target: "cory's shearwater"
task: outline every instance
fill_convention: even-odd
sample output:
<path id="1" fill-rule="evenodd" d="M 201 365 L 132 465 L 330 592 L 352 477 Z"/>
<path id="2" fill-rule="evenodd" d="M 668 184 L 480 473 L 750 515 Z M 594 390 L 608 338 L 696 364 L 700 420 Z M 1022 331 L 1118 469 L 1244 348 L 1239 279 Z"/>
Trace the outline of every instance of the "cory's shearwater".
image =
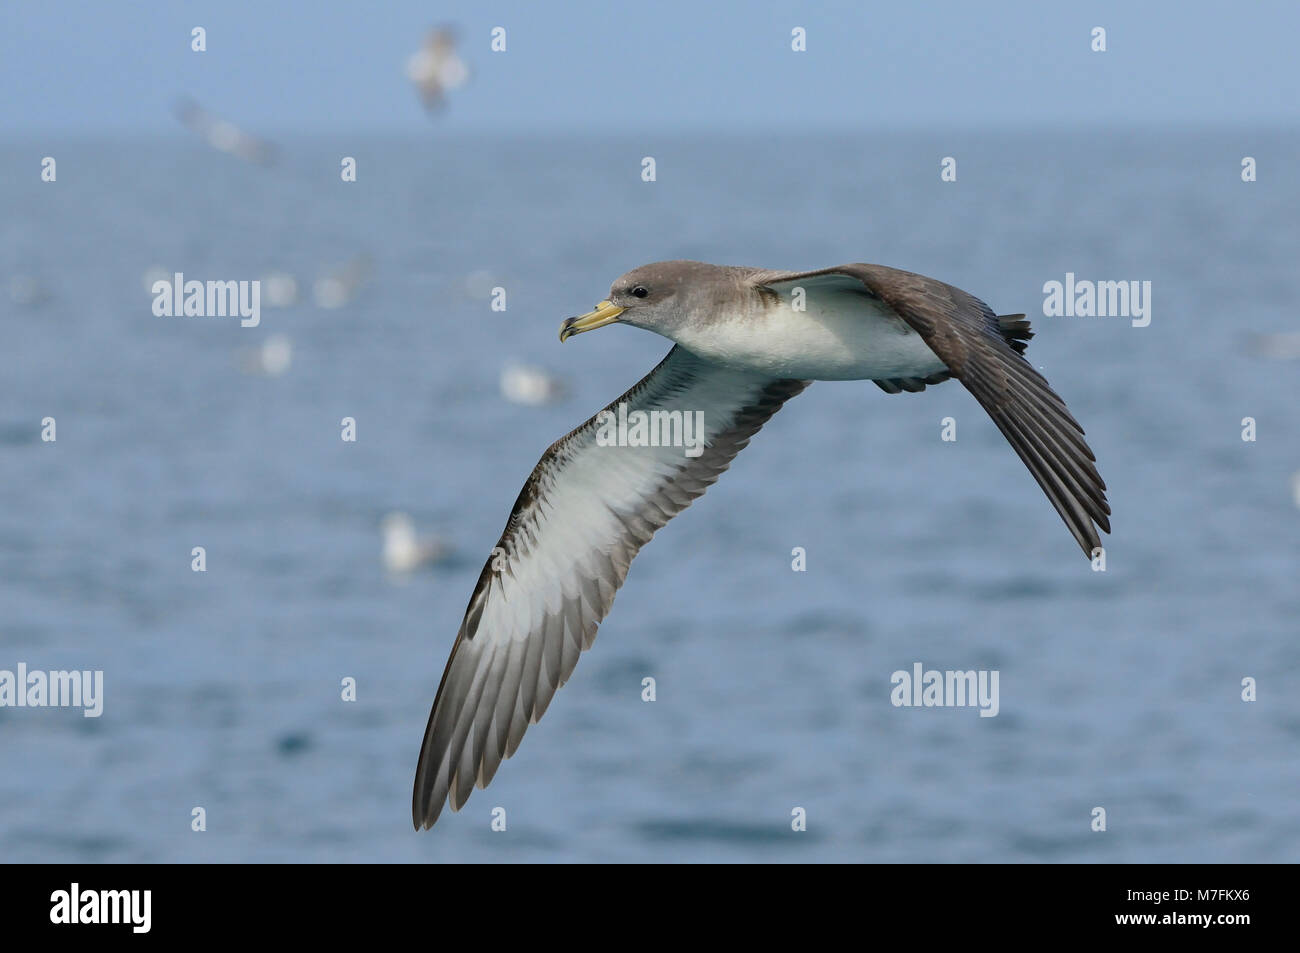
<path id="1" fill-rule="evenodd" d="M 889 394 L 919 390 L 955 377 L 985 409 L 1035 478 L 1087 556 L 1100 546 L 1098 529 L 1110 532 L 1105 488 L 1081 428 L 1044 378 L 1022 356 L 1031 333 L 1024 315 L 998 316 L 983 301 L 938 280 L 878 265 L 850 264 L 805 273 L 673 261 L 640 266 L 614 282 L 609 297 L 588 314 L 562 322 L 560 340 L 616 322 L 653 331 L 675 342 L 660 365 L 609 407 L 549 447 L 529 477 L 471 596 L 428 720 L 414 783 L 413 818 L 417 829 L 434 825 L 446 801 L 457 811 L 476 785 L 484 788 L 573 671 L 581 651 L 590 648 L 636 553 L 666 522 L 700 496 L 772 415 L 814 380 L 870 379 Z M 639 414 L 640 439 L 628 439 L 627 421 Z"/>

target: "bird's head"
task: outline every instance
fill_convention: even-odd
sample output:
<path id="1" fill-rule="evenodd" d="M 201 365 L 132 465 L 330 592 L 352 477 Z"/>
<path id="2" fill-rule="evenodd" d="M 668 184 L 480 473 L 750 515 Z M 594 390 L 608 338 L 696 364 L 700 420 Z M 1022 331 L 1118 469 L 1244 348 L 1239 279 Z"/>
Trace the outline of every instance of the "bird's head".
<path id="1" fill-rule="evenodd" d="M 687 321 L 690 314 L 710 314 L 709 302 L 698 299 L 715 286 L 702 279 L 730 269 L 693 261 L 667 261 L 644 265 L 626 273 L 612 284 L 609 296 L 588 313 L 566 319 L 560 327 L 560 340 L 616 322 L 652 331 L 674 340 L 678 339 L 678 331 Z"/>

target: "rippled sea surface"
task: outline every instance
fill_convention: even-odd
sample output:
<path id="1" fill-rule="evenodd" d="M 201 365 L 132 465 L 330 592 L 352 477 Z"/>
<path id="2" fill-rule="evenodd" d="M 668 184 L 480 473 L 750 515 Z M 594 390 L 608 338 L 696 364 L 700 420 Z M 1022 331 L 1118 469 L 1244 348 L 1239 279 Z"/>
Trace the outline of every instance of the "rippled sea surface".
<path id="1" fill-rule="evenodd" d="M 1300 188 L 1283 167 L 1300 140 L 1287 132 L 1087 130 L 879 136 L 287 140 L 278 167 L 258 169 L 178 138 L 0 142 L 0 362 L 0 669 L 102 669 L 105 712 L 0 707 L 0 857 L 16 861 L 1300 861 L 1300 584 L 1300 513 L 1289 482 L 1300 466 L 1300 364 L 1259 354 L 1251 335 L 1297 331 L 1294 267 L 1300 248 Z M 938 276 L 1035 323 L 1029 352 L 1086 427 L 1115 508 L 1105 573 L 1094 572 L 999 432 L 957 382 L 892 397 L 866 382 L 817 384 L 775 416 L 718 484 L 643 550 L 592 650 L 488 790 L 419 836 L 410 829 L 410 787 L 427 712 L 473 584 L 519 489 L 542 450 L 652 368 L 669 343 L 619 326 L 558 345 L 557 322 L 603 298 L 612 278 L 642 262 L 679 257 L 793 269 L 867 260 Z M 304 297 L 244 329 L 232 318 L 155 317 L 145 279 L 151 269 L 207 280 L 296 275 Z M 998 670 L 1001 712 L 892 706 L 890 675 L 919 661 L 927 668 Z M 1042 316 L 1044 282 L 1077 278 L 1152 281 L 1152 322 Z M 379 520 L 395 509 L 457 548 L 453 563 L 395 579 L 381 566 Z M 542 408 L 504 401 L 497 380 L 510 359 L 543 366 L 568 382 L 565 400 Z M 320 275 L 363 260 L 364 279 L 342 308 L 318 307 L 310 286 Z M 292 365 L 280 377 L 245 374 L 246 354 L 276 334 L 292 341 Z M 41 156 L 58 157 L 58 182 L 39 182 Z M 1259 182 L 1240 181 L 1241 156 L 1258 157 Z M 939 160 L 958 157 L 958 182 L 940 182 Z M 343 155 L 358 159 L 358 182 L 339 180 Z M 484 289 L 505 287 L 507 310 L 493 311 Z M 340 440 L 340 420 L 356 418 L 357 442 Z M 657 182 L 641 181 L 644 155 L 656 157 Z M 194 546 L 206 548 L 207 572 L 190 571 Z M 43 417 L 57 419 L 57 441 L 40 440 Z M 942 418 L 956 419 L 958 440 L 940 440 Z M 793 548 L 807 550 L 807 572 L 791 571 Z M 506 808 L 507 831 L 490 830 L 493 808 Z M 1242 679 L 1257 680 L 1258 701 L 1242 701 Z M 791 831 L 793 808 L 806 809 L 807 831 Z M 656 679 L 657 701 L 641 701 L 644 677 Z M 205 808 L 207 831 L 191 831 L 193 808 Z M 1107 831 L 1091 830 L 1094 808 L 1106 809 Z"/>

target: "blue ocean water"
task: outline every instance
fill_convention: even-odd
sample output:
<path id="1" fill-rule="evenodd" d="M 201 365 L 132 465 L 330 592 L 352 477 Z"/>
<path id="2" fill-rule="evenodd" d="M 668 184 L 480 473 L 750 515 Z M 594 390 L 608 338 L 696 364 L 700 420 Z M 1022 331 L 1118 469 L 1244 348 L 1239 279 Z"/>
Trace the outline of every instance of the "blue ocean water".
<path id="1" fill-rule="evenodd" d="M 0 707 L 0 857 L 13 861 L 1300 861 L 1298 510 L 1289 483 L 1300 466 L 1297 364 L 1257 354 L 1251 334 L 1297 331 L 1292 277 L 1300 247 L 1300 187 L 1285 165 L 1300 143 L 1291 131 L 1094 128 L 886 135 L 287 139 L 278 166 L 257 169 L 179 137 L 0 142 L 0 323 L 4 336 L 0 413 L 0 669 L 102 669 L 105 713 Z M 559 345 L 558 321 L 590 308 L 620 273 L 646 261 L 680 257 L 791 269 L 867 260 L 938 276 L 1035 323 L 1029 352 L 1086 428 L 1115 508 L 1105 573 L 1093 572 L 1022 465 L 959 383 L 891 397 L 866 382 L 818 383 L 775 416 L 717 485 L 642 551 L 591 652 L 488 789 L 420 835 L 410 829 L 410 786 L 427 712 L 473 584 L 529 471 L 547 445 L 631 385 L 667 352 L 665 339 L 617 326 Z M 146 276 L 257 280 L 276 270 L 297 276 L 303 296 L 245 329 L 233 318 L 155 317 Z M 891 673 L 925 667 L 1000 672 L 1000 714 L 891 705 Z M 1070 272 L 1082 279 L 1151 281 L 1151 320 L 1043 316 L 1043 285 Z M 381 566 L 379 520 L 399 508 L 457 548 L 454 562 L 399 579 Z M 510 359 L 543 366 L 567 381 L 569 397 L 548 407 L 504 401 L 497 380 Z M 318 307 L 309 286 L 321 274 L 364 260 L 363 278 L 342 308 Z M 247 375 L 240 361 L 274 334 L 292 341 L 292 365 L 279 377 Z M 1259 181 L 1241 182 L 1241 156 L 1259 158 Z M 58 157 L 57 183 L 39 181 L 43 155 Z M 940 182 L 941 157 L 958 157 L 958 181 Z M 506 288 L 506 311 L 492 311 L 484 287 Z M 341 156 L 357 158 L 358 182 L 340 180 Z M 192 547 L 206 548 L 207 572 L 191 572 Z M 340 440 L 341 418 L 357 420 L 356 443 Z M 40 440 L 42 418 L 57 419 L 57 441 Z M 957 441 L 939 439 L 944 417 L 957 420 Z M 807 572 L 791 571 L 793 548 L 807 550 Z M 507 831 L 490 830 L 493 808 L 506 808 Z M 1242 701 L 1242 679 L 1257 680 L 1258 701 Z M 640 178 L 645 155 L 656 157 L 656 182 Z M 341 701 L 342 679 L 356 679 L 357 701 Z M 644 677 L 656 679 L 657 701 L 640 700 Z M 806 809 L 807 831 L 791 831 L 793 808 Z M 205 808 L 207 831 L 191 831 L 193 808 Z M 1094 807 L 1106 809 L 1107 831 L 1091 830 Z"/>

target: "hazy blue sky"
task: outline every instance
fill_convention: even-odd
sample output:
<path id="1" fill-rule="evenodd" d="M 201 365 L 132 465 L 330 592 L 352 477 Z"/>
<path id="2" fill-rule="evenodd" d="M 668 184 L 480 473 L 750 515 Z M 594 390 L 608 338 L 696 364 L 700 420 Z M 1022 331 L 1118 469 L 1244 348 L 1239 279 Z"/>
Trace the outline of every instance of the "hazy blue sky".
<path id="1" fill-rule="evenodd" d="M 1289 2 L 1052 3 L 1035 0 L 1008 2 L 715 2 L 680 0 L 538 2 L 276 2 L 272 0 L 220 0 L 216 2 L 86 2 L 0 0 L 0 132 L 179 129 L 169 112 L 173 100 L 186 93 L 216 112 L 261 131 L 428 127 L 402 70 L 429 25 L 445 21 L 460 25 L 464 55 L 476 75 L 440 120 L 453 128 L 558 127 L 610 131 L 723 124 L 737 127 L 891 123 L 1041 122 L 1195 120 L 1294 123 L 1300 116 L 1300 69 L 1295 52 L 1300 4 Z M 489 32 L 494 25 L 507 28 L 508 52 L 490 53 Z M 797 25 L 807 29 L 807 53 L 790 51 L 790 30 Z M 208 52 L 190 52 L 190 28 L 207 28 Z M 1090 30 L 1107 28 L 1108 53 L 1090 52 Z"/>

